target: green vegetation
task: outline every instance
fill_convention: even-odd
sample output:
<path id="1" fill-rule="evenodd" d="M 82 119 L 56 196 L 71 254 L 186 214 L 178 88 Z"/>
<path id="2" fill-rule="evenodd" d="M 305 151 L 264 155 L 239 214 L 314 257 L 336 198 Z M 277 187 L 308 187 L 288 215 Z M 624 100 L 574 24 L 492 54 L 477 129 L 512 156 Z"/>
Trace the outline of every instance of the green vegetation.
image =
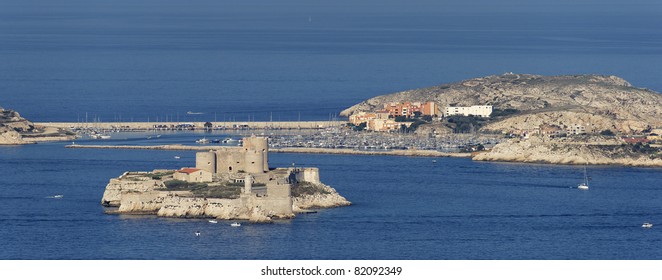
<path id="1" fill-rule="evenodd" d="M 146 174 L 146 176 L 151 178 L 152 179 L 157 180 L 161 180 L 163 177 L 171 175 L 175 172 L 174 171 L 170 171 L 168 172 L 150 173 Z"/>
<path id="2" fill-rule="evenodd" d="M 317 185 L 307 182 L 299 182 L 292 187 L 291 191 L 291 195 L 294 197 L 299 197 L 305 195 L 325 194 L 329 194 L 331 193 L 322 186 L 318 185 Z"/>
<path id="3" fill-rule="evenodd" d="M 597 146 L 602 150 L 607 152 L 612 155 L 627 156 L 636 157 L 640 156 L 645 155 L 652 159 L 662 159 L 662 150 L 659 148 L 653 147 L 648 144 L 637 143 L 635 144 L 622 144 L 618 146 L 612 145 L 607 145 Z"/>
<path id="4" fill-rule="evenodd" d="M 193 183 L 180 180 L 169 180 L 164 182 L 165 186 L 166 186 L 167 190 L 173 191 L 178 190 L 191 190 L 197 188 L 206 188 L 208 184 L 202 183 Z"/>
<path id="5" fill-rule="evenodd" d="M 348 123 L 347 126 L 353 130 L 356 131 L 364 131 L 367 126 L 367 122 L 363 122 L 358 125 L 354 125 L 353 123 Z"/>
<path id="6" fill-rule="evenodd" d="M 236 184 L 216 184 L 212 185 L 203 183 L 191 183 L 179 180 L 170 180 L 164 182 L 166 189 L 161 190 L 174 191 L 190 191 L 195 197 L 214 198 L 235 199 L 239 197 L 241 192 L 241 188 L 243 184 L 240 185 Z"/>
<path id="7" fill-rule="evenodd" d="M 655 154 L 659 152 L 659 149 L 657 148 L 652 147 L 648 144 L 637 143 L 633 145 L 631 145 L 631 151 L 637 153 L 651 154 Z"/>
<path id="8" fill-rule="evenodd" d="M 494 108 L 490 116 L 491 117 L 495 118 L 498 117 L 508 116 L 520 113 L 520 110 L 510 108 L 506 109 L 502 109 Z"/>
<path id="9" fill-rule="evenodd" d="M 600 135 L 607 136 L 615 136 L 615 133 L 610 130 L 604 130 L 600 132 Z"/>
<path id="10" fill-rule="evenodd" d="M 487 120 L 484 118 L 472 116 L 463 116 L 458 115 L 450 117 L 447 121 L 448 123 L 453 124 L 452 128 L 454 133 L 472 133 L 478 130 Z"/>
<path id="11" fill-rule="evenodd" d="M 215 198 L 234 199 L 239 198 L 241 191 L 241 187 L 237 186 L 221 185 L 215 185 L 213 186 L 207 186 L 203 188 L 195 188 L 191 190 L 194 196 L 199 197 L 211 198 Z"/>

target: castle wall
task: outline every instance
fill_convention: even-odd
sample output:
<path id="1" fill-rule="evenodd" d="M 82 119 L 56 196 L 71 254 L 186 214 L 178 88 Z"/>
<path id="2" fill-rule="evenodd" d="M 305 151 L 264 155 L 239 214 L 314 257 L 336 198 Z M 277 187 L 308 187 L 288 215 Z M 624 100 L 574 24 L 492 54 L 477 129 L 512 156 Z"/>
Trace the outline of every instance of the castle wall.
<path id="1" fill-rule="evenodd" d="M 308 182 L 316 184 L 320 184 L 321 183 L 319 177 L 319 169 L 317 168 L 310 167 L 308 168 L 296 168 L 295 171 L 296 180 L 302 182 Z"/>
<path id="2" fill-rule="evenodd" d="M 196 168 L 199 169 L 204 170 L 211 173 L 216 173 L 216 166 L 217 162 L 216 157 L 216 153 L 212 152 L 200 152 L 196 153 Z"/>
<path id="3" fill-rule="evenodd" d="M 232 149 L 222 150 L 216 151 L 216 173 L 236 173 L 241 170 L 241 171 L 245 171 L 245 154 L 243 150 L 239 148 L 234 148 Z"/>
<path id="4" fill-rule="evenodd" d="M 262 169 L 265 172 L 269 171 L 268 160 L 268 139 L 265 137 L 255 137 L 254 136 L 250 137 L 244 138 L 243 146 L 246 151 L 256 151 L 262 153 L 263 161 L 262 159 L 263 165 Z"/>
<path id="5" fill-rule="evenodd" d="M 243 146 L 240 148 L 227 148 L 215 151 L 216 165 L 214 169 L 216 173 L 236 173 L 240 171 L 244 171 L 248 173 L 261 173 L 269 171 L 268 160 L 268 139 L 264 137 L 258 137 L 252 136 L 243 139 Z M 205 154 L 201 154 L 200 160 L 200 164 L 204 165 L 206 159 L 211 158 L 211 155 Z"/>
<path id="6" fill-rule="evenodd" d="M 260 151 L 259 151 L 247 150 L 249 151 L 245 151 L 245 155 L 246 159 L 245 164 L 245 171 L 249 173 L 263 173 L 264 171 L 264 152 Z"/>
<path id="7" fill-rule="evenodd" d="M 267 185 L 267 196 L 259 197 L 255 200 L 258 206 L 263 209 L 269 209 L 274 215 L 279 216 L 287 216 L 293 214 L 292 207 L 291 188 L 291 184 L 286 184 L 279 182 L 270 181 Z"/>

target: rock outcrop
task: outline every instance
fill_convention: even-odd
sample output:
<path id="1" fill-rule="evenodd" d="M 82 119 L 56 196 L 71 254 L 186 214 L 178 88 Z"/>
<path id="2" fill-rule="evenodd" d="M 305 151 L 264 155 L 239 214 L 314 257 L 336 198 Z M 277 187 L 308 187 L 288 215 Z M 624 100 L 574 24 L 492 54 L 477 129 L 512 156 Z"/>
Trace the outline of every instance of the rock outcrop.
<path id="1" fill-rule="evenodd" d="M 300 184 L 307 186 L 304 193 L 292 194 L 292 202 L 291 211 L 275 211 L 268 197 L 262 197 L 251 194 L 243 194 L 237 198 L 222 198 L 200 197 L 194 195 L 189 191 L 178 191 L 168 190 L 163 181 L 159 179 L 153 179 L 154 174 L 163 174 L 164 170 L 156 170 L 152 172 L 127 172 L 118 178 L 111 179 L 104 192 L 101 202 L 104 206 L 119 207 L 111 213 L 132 214 L 153 214 L 163 217 L 194 218 L 213 218 L 223 220 L 247 220 L 258 223 L 269 222 L 274 218 L 282 219 L 293 218 L 295 213 L 304 211 L 301 209 L 328 208 L 350 205 L 351 203 L 338 194 L 336 190 L 319 182 L 317 177 L 310 178 L 316 183 L 304 182 Z"/>
<path id="2" fill-rule="evenodd" d="M 547 76 L 507 73 L 507 74 L 476 78 L 454 83 L 378 96 L 359 103 L 343 111 L 341 115 L 347 116 L 359 111 L 371 111 L 382 108 L 384 104 L 391 102 L 416 101 L 435 101 L 441 109 L 448 106 L 492 105 L 497 116 L 499 110 L 515 109 L 517 113 L 493 118 L 482 130 L 505 132 L 530 128 L 532 122 L 540 123 L 545 120 L 556 120 L 564 125 L 569 125 L 590 121 L 594 130 L 617 130 L 614 132 L 631 133 L 640 132 L 648 126 L 654 127 L 662 127 L 662 94 L 650 90 L 634 87 L 621 78 L 614 76 L 590 75 Z"/>
<path id="3" fill-rule="evenodd" d="M 305 209 L 326 208 L 331 208 L 335 207 L 348 206 L 352 204 L 347 199 L 343 197 L 333 188 L 327 185 L 319 183 L 314 186 L 319 190 L 315 192 L 307 194 L 301 194 L 293 197 L 293 210 L 296 212 L 300 212 Z"/>
<path id="4" fill-rule="evenodd" d="M 75 139 L 75 134 L 63 129 L 48 127 L 36 126 L 31 122 L 20 116 L 18 112 L 4 109 L 0 107 L 0 145 L 12 145 L 31 144 L 43 141 L 61 141 Z"/>
<path id="5" fill-rule="evenodd" d="M 534 137 L 524 140 L 514 139 L 498 144 L 491 151 L 474 154 L 473 160 L 483 161 L 497 161 L 558 164 L 581 164 L 616 165 L 650 167 L 662 167 L 662 157 L 656 148 L 638 148 L 632 145 L 625 145 L 620 139 L 595 136 L 576 136 L 578 137 L 560 138 Z"/>

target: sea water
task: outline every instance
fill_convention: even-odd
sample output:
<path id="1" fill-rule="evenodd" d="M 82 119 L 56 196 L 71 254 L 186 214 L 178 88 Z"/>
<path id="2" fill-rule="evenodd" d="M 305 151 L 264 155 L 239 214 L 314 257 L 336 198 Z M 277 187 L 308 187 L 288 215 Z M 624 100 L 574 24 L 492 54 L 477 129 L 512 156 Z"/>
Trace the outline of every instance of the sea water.
<path id="1" fill-rule="evenodd" d="M 662 91 L 659 68 L 662 63 L 662 3 L 654 0 L 641 0 L 625 4 L 620 1 L 499 1 L 363 0 L 314 1 L 302 0 L 270 1 L 202 0 L 186 1 L 164 0 L 119 0 L 110 2 L 99 0 L 2 0 L 0 11 L 0 106 L 15 109 L 34 121 L 169 121 L 329 120 L 343 109 L 374 96 L 507 72 L 549 75 L 578 74 L 620 75 L 635 86 Z M 198 112 L 204 115 L 190 115 L 186 112 Z"/>
<path id="2" fill-rule="evenodd" d="M 626 6 L 613 1 L 556 1 L 546 4 L 517 1 L 335 1 L 224 1 L 208 0 L 186 1 L 3 0 L 0 6 L 0 106 L 17 110 L 32 121 L 123 121 L 324 120 L 335 117 L 339 111 L 372 96 L 506 72 L 552 75 L 593 73 L 621 76 L 636 86 L 662 91 L 658 68 L 662 63 L 662 8 L 659 1 L 640 0 Z M 270 224 L 247 224 L 234 228 L 227 222 L 209 223 L 205 220 L 105 214 L 100 202 L 107 181 L 127 171 L 194 165 L 194 152 L 170 151 L 64 149 L 65 142 L 0 148 L 0 259 L 662 259 L 658 223 L 662 225 L 660 169 L 601 166 L 590 166 L 591 191 L 572 189 L 583 180 L 582 167 L 474 162 L 469 159 L 404 157 L 291 154 L 270 154 L 270 166 L 319 166 L 322 180 L 355 204 L 349 207 L 329 209 Z M 157 140 L 137 136 L 94 143 L 146 145 L 171 142 L 193 144 L 194 135 L 168 134 Z M 639 226 L 646 221 L 657 225 L 647 231 Z"/>
<path id="3" fill-rule="evenodd" d="M 182 219 L 106 214 L 100 200 L 108 180 L 127 171 L 149 171 L 156 168 L 175 168 L 194 165 L 195 151 L 65 149 L 63 142 L 0 148 L 0 236 L 0 259 L 657 259 L 662 258 L 660 231 L 658 224 L 662 225 L 662 171 L 658 169 L 605 166 L 588 166 L 591 188 L 586 192 L 575 188 L 583 179 L 583 167 L 572 166 L 477 162 L 464 158 L 443 158 L 407 157 L 291 154 L 270 154 L 271 167 L 300 166 L 320 167 L 321 179 L 352 202 L 353 206 L 321 210 L 313 214 L 302 214 L 291 220 L 280 220 L 270 224 L 251 224 L 245 221 L 241 227 L 231 227 L 229 220 L 213 224 L 204 219 Z M 110 144 L 119 142 L 145 145 L 152 140 L 136 139 L 91 142 Z M 163 135 L 159 141 L 167 142 L 170 136 L 181 142 L 182 135 Z M 650 229 L 640 228 L 645 221 L 656 225 Z M 184 143 L 193 142 L 195 135 L 189 135 Z M 55 195 L 63 195 L 61 199 L 51 198 Z"/>

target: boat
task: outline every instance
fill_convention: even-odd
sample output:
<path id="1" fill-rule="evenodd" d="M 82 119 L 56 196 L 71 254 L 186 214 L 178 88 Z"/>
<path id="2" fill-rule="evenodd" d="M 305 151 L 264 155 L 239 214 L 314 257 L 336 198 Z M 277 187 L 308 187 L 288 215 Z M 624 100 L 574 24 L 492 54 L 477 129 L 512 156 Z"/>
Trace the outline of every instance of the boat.
<path id="1" fill-rule="evenodd" d="M 205 144 L 209 143 L 209 140 L 205 138 L 202 138 L 195 141 L 195 142 L 199 144 Z"/>
<path id="2" fill-rule="evenodd" d="M 237 222 L 234 222 L 230 225 L 233 227 L 240 227 L 241 225 L 241 224 Z"/>
<path id="3" fill-rule="evenodd" d="M 174 156 L 175 159 L 180 159 L 182 157 L 178 156 Z"/>
<path id="4" fill-rule="evenodd" d="M 235 143 L 239 142 L 239 140 L 234 139 L 230 138 L 226 138 L 221 142 L 226 144 Z"/>
<path id="5" fill-rule="evenodd" d="M 205 113 L 201 112 L 196 112 L 188 111 L 187 114 L 190 115 L 201 115 Z"/>
<path id="6" fill-rule="evenodd" d="M 46 198 L 59 199 L 63 198 L 64 196 L 60 194 L 56 195 L 46 197 Z"/>
<path id="7" fill-rule="evenodd" d="M 646 222 L 647 223 L 643 223 L 641 227 L 644 228 L 652 228 L 653 224 Z"/>
<path id="8" fill-rule="evenodd" d="M 437 161 L 436 160 L 432 160 L 432 163 L 436 163 Z"/>
<path id="9" fill-rule="evenodd" d="M 200 231 L 196 231 L 195 234 L 196 236 L 200 236 L 201 235 Z"/>
<path id="10" fill-rule="evenodd" d="M 209 223 L 217 224 L 219 222 L 216 220 L 208 220 Z"/>
<path id="11" fill-rule="evenodd" d="M 584 182 L 578 185 L 577 189 L 582 190 L 589 190 L 588 178 L 587 173 L 586 167 L 584 167 Z"/>

